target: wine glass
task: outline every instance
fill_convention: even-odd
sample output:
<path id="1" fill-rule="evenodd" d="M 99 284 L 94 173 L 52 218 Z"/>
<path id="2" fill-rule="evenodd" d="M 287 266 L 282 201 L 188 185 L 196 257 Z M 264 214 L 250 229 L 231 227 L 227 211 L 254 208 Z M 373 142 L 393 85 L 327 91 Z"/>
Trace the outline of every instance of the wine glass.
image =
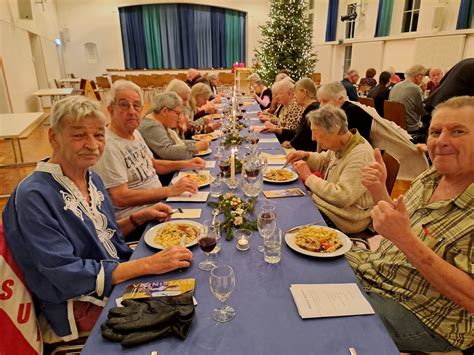
<path id="1" fill-rule="evenodd" d="M 203 252 L 207 255 L 205 260 L 199 263 L 199 268 L 206 271 L 212 270 L 216 265 L 216 263 L 210 259 L 210 253 L 215 247 L 217 243 L 217 232 L 214 226 L 209 226 L 206 222 L 201 229 L 198 239 L 198 244 Z"/>
<path id="2" fill-rule="evenodd" d="M 235 315 L 235 310 L 233 307 L 225 305 L 225 301 L 229 298 L 235 287 L 235 275 L 233 269 L 228 265 L 221 264 L 214 267 L 211 271 L 209 279 L 210 288 L 213 295 L 222 303 L 222 307 L 214 309 L 212 316 L 215 321 L 220 322 L 229 322 Z"/>
<path id="3" fill-rule="evenodd" d="M 274 204 L 267 203 L 267 204 L 262 205 L 257 221 L 257 226 L 261 237 L 264 238 L 274 233 L 276 226 L 276 215 L 275 211 L 276 207 Z M 257 246 L 257 250 L 263 254 L 264 246 Z"/>

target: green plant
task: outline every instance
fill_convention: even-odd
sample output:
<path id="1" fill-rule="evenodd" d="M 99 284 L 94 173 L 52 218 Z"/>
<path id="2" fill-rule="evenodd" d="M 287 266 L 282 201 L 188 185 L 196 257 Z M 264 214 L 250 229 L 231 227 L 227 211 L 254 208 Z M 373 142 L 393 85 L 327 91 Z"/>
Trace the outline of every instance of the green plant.
<path id="1" fill-rule="evenodd" d="M 253 197 L 246 201 L 232 193 L 227 193 L 218 197 L 218 201 L 208 201 L 208 205 L 214 208 L 218 208 L 224 215 L 224 221 L 219 224 L 219 231 L 225 231 L 226 235 L 226 240 L 233 240 L 233 228 L 240 228 L 254 230 L 254 231 L 258 230 L 256 220 L 249 219 L 248 215 L 254 213 L 257 198 Z"/>

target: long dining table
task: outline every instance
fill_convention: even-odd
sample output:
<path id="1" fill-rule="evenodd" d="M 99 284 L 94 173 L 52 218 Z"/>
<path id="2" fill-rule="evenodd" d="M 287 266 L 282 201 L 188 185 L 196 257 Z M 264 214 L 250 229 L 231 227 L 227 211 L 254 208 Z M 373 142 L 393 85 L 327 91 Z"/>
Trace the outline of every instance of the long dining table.
<path id="1" fill-rule="evenodd" d="M 176 271 L 161 275 L 144 276 L 115 285 L 109 299 L 81 354 L 151 354 L 154 350 L 159 354 L 301 354 L 350 355 L 349 347 L 355 349 L 359 355 L 392 355 L 400 354 L 377 314 L 340 317 L 301 319 L 290 291 L 291 284 L 330 284 L 357 283 L 364 293 L 344 256 L 329 258 L 319 258 L 296 253 L 282 241 L 281 261 L 277 264 L 268 264 L 256 247 L 264 242 L 257 232 L 253 232 L 250 250 L 243 252 L 236 249 L 234 240 L 228 241 L 222 236 L 220 253 L 215 256 L 217 263 L 230 265 L 235 271 L 236 286 L 227 303 L 235 308 L 236 316 L 229 323 L 218 323 L 212 319 L 212 310 L 219 306 L 219 301 L 213 297 L 209 285 L 209 272 L 199 269 L 198 264 L 206 257 L 199 247 L 193 247 L 193 260 L 191 266 L 183 271 Z M 116 299 L 122 296 L 127 285 L 133 282 L 145 282 L 180 279 L 195 278 L 196 314 L 187 338 L 183 340 L 173 337 L 162 338 L 136 347 L 122 348 L 120 344 L 101 338 L 100 325 L 106 321 L 108 310 L 116 305 Z M 311 223 L 326 225 L 310 196 L 306 195 L 299 197 L 287 197 L 270 200 L 276 204 L 277 227 L 285 231 L 292 227 Z M 168 203 L 174 208 L 202 208 L 200 222 L 211 219 L 211 208 L 205 203 Z M 260 151 L 272 154 L 284 154 L 278 142 L 258 142 Z M 157 252 L 145 244 L 143 236 L 133 254 L 132 260 Z M 306 190 L 300 179 L 287 184 L 264 184 L 264 190 L 271 190 L 297 187 Z M 259 106 L 247 105 L 247 114 L 251 125 L 261 125 L 256 118 Z M 256 210 L 267 200 L 261 193 L 257 201 Z M 273 134 L 259 133 L 260 138 L 275 138 Z M 214 153 L 203 158 L 210 161 L 215 160 Z M 218 144 L 218 140 L 212 143 L 213 152 Z M 214 173 L 219 170 L 218 165 L 210 170 Z M 242 191 L 237 187 L 236 194 L 243 196 Z M 245 129 L 240 135 L 246 135 Z M 224 193 L 229 191 L 225 186 Z"/>

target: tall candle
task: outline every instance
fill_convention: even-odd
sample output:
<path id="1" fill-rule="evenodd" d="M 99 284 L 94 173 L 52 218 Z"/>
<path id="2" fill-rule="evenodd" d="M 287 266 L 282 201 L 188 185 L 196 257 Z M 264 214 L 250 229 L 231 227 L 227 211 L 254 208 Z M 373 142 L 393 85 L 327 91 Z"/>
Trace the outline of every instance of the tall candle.
<path id="1" fill-rule="evenodd" d="M 230 178 L 233 183 L 235 180 L 235 153 L 234 148 L 231 149 L 230 166 Z"/>

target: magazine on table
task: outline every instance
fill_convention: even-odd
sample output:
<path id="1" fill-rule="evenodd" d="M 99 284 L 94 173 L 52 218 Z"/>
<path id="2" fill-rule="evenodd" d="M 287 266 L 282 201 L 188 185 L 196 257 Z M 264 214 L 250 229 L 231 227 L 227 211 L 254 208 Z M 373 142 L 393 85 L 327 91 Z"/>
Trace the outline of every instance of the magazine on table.
<path id="1" fill-rule="evenodd" d="M 194 291 L 195 283 L 195 278 L 190 278 L 188 279 L 172 280 L 162 281 L 133 283 L 127 286 L 122 298 L 125 299 L 133 299 L 153 297 L 171 296 L 175 296 Z"/>

